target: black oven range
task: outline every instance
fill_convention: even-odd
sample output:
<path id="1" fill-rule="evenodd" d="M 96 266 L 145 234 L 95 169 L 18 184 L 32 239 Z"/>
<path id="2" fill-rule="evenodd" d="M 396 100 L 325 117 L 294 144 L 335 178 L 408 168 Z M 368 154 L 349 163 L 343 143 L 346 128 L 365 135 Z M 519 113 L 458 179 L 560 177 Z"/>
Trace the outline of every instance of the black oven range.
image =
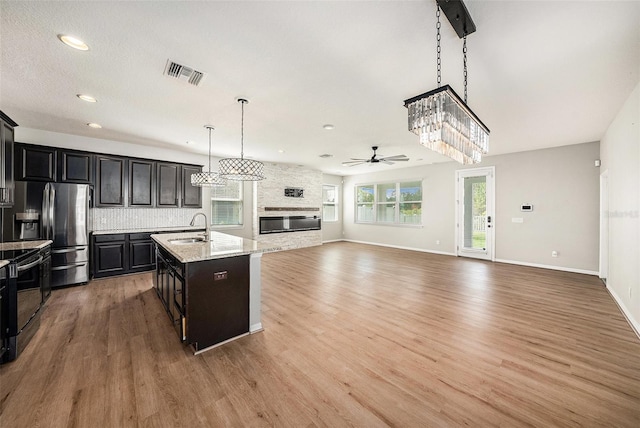
<path id="1" fill-rule="evenodd" d="M 2 314 L 5 318 L 4 341 L 5 352 L 0 363 L 14 360 L 22 351 L 39 328 L 40 322 L 41 309 L 51 293 L 50 277 L 51 267 L 50 244 L 43 248 L 6 250 L 0 251 L 0 260 L 7 260 L 5 286 L 2 301 Z"/>

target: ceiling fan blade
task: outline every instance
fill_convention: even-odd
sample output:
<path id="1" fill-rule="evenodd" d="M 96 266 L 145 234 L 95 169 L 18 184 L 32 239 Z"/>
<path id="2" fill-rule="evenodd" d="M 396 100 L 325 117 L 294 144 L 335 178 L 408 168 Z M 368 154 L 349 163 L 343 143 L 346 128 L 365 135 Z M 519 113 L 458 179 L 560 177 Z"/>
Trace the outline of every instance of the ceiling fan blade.
<path id="1" fill-rule="evenodd" d="M 364 162 L 369 160 L 370 159 L 356 158 L 349 158 L 353 161 L 362 161 Z"/>
<path id="2" fill-rule="evenodd" d="M 409 160 L 409 158 L 405 155 L 393 155 L 395 156 L 384 157 L 384 159 L 391 160 L 398 160 L 400 161 L 405 160 Z"/>
<path id="3" fill-rule="evenodd" d="M 388 165 L 392 165 L 395 163 L 393 162 L 392 162 L 386 159 L 380 159 L 380 162 Z"/>
<path id="4" fill-rule="evenodd" d="M 354 166 L 366 163 L 369 161 L 363 160 L 360 161 L 348 161 L 342 162 L 342 166 Z"/>

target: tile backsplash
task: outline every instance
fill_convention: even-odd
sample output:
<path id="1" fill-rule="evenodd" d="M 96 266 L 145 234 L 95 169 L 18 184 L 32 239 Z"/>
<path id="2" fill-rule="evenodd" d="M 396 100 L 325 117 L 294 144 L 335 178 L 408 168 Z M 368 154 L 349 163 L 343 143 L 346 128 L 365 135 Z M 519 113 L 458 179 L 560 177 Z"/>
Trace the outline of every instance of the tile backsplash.
<path id="1" fill-rule="evenodd" d="M 204 210 L 196 208 L 191 209 L 187 208 L 155 208 L 151 209 L 135 208 L 92 208 L 89 214 L 89 228 L 93 231 L 146 228 L 163 227 L 188 226 L 193 216 L 198 212 L 204 212 Z M 203 219 L 196 219 L 196 225 L 203 225 Z"/>

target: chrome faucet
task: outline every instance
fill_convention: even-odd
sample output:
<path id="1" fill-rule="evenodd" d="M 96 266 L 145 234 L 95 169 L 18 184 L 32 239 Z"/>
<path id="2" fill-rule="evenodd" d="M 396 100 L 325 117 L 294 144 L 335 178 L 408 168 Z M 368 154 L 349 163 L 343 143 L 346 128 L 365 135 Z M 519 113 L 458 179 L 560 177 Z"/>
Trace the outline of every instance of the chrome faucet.
<path id="1" fill-rule="evenodd" d="M 205 231 L 204 235 L 206 240 L 210 240 L 210 228 L 206 214 L 202 212 L 197 212 L 193 217 L 190 223 L 190 227 L 195 225 L 195 221 L 198 215 L 202 215 L 204 217 L 205 223 Z"/>

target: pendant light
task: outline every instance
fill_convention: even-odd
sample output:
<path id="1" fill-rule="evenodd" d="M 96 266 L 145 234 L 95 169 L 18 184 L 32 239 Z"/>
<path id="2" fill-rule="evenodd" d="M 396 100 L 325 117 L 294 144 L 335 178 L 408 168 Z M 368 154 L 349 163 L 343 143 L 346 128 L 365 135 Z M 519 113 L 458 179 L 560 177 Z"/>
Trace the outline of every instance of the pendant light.
<path id="1" fill-rule="evenodd" d="M 209 165 L 208 172 L 202 172 L 196 173 L 191 175 L 191 183 L 193 186 L 204 187 L 222 186 L 226 185 L 226 180 L 224 179 L 216 172 L 211 171 L 211 133 L 215 128 L 209 124 L 204 126 L 209 132 Z"/>
<path id="2" fill-rule="evenodd" d="M 220 176 L 227 180 L 248 181 L 257 181 L 265 179 L 263 172 L 264 163 L 250 159 L 245 159 L 243 150 L 244 138 L 244 105 L 248 103 L 248 99 L 240 98 L 236 100 L 241 104 L 242 113 L 241 128 L 241 151 L 240 158 L 226 158 L 219 161 Z"/>
<path id="3" fill-rule="evenodd" d="M 477 30 L 462 0 L 451 1 L 447 0 L 436 0 L 437 4 L 437 39 L 437 88 L 433 90 L 406 100 L 404 104 L 408 111 L 408 130 L 419 136 L 420 144 L 438 153 L 445 155 L 462 164 L 472 164 L 481 162 L 482 154 L 488 153 L 489 137 L 489 130 L 467 105 L 467 55 L 466 36 Z M 463 47 L 464 71 L 464 102 L 449 85 L 441 86 L 440 33 L 440 11 L 441 7 L 459 37 L 464 39 Z"/>

